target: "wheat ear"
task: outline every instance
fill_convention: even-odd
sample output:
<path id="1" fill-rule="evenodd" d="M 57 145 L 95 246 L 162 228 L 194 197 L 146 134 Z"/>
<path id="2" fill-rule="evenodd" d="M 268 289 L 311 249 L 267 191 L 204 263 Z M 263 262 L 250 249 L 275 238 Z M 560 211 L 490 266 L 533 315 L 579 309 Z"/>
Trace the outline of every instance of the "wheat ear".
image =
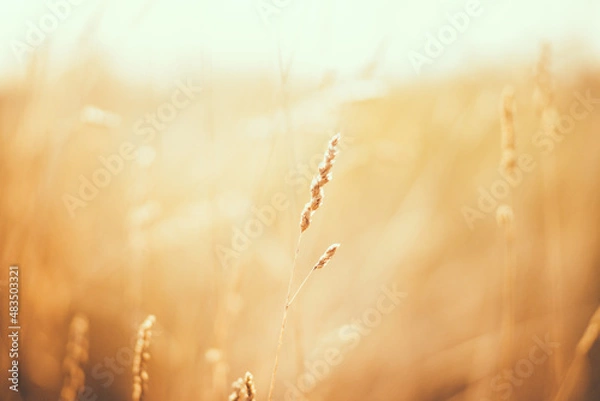
<path id="1" fill-rule="evenodd" d="M 511 193 L 511 205 L 502 205 L 498 207 L 496 216 L 499 226 L 504 229 L 504 269 L 503 292 L 502 333 L 502 365 L 506 366 L 510 363 L 514 332 L 515 318 L 515 296 L 514 292 L 516 276 L 513 255 L 514 219 L 514 198 Z M 503 91 L 500 104 L 501 142 L 501 158 L 499 168 L 507 175 L 513 174 L 517 166 L 516 155 L 516 139 L 514 117 L 514 89 L 508 85 Z"/>
<path id="2" fill-rule="evenodd" d="M 250 372 L 246 372 L 244 380 L 247 396 L 247 401 L 254 401 L 256 398 L 256 391 L 253 377 L 251 373 Z"/>
<path id="3" fill-rule="evenodd" d="M 267 400 L 271 401 L 275 385 L 275 380 L 278 368 L 279 356 L 283 341 L 283 337 L 292 293 L 292 287 L 295 273 L 297 258 L 299 253 L 302 235 L 309 227 L 313 216 L 317 209 L 321 206 L 324 196 L 323 187 L 332 179 L 331 170 L 335 161 L 338 149 L 337 148 L 341 137 L 339 133 L 332 137 L 330 141 L 322 162 L 318 165 L 318 174 L 313 178 L 310 189 L 311 193 L 311 199 L 305 206 L 301 214 L 300 225 L 300 232 L 297 242 L 293 260 L 284 308 L 273 368 Z"/>
<path id="4" fill-rule="evenodd" d="M 246 391 L 243 379 L 242 378 L 238 378 L 232 385 L 233 390 L 229 397 L 229 401 L 244 401 L 246 397 Z"/>
<path id="5" fill-rule="evenodd" d="M 508 173 L 514 172 L 516 165 L 516 140 L 514 122 L 514 89 L 508 85 L 503 91 L 501 105 L 501 129 L 502 135 L 501 140 L 502 158 L 500 164 L 501 169 Z"/>
<path id="6" fill-rule="evenodd" d="M 133 384 L 132 401 L 143 401 L 145 393 L 147 392 L 148 380 L 147 364 L 150 358 L 149 348 L 152 335 L 152 329 L 156 319 L 154 315 L 149 315 L 140 326 L 137 335 L 137 340 L 135 345 L 132 371 L 133 375 Z"/>
<path id="7" fill-rule="evenodd" d="M 63 385 L 60 394 L 60 401 L 74 401 L 78 399 L 79 393 L 83 390 L 85 383 L 85 374 L 81 366 L 86 363 L 88 359 L 89 339 L 88 341 L 89 323 L 86 317 L 82 315 L 76 315 L 72 320 L 69 330 L 69 336 L 66 355 L 63 364 L 63 368 L 65 373 Z"/>
<path id="8" fill-rule="evenodd" d="M 584 371 L 586 366 L 586 359 L 590 350 L 600 336 L 600 306 L 594 314 L 576 347 L 575 356 L 573 361 L 567 371 L 565 378 L 556 395 L 553 401 L 565 401 L 569 400 L 569 396 L 575 388 L 577 380 Z"/>
<path id="9" fill-rule="evenodd" d="M 256 391 L 253 376 L 250 372 L 246 372 L 246 373 L 243 379 L 241 378 L 237 379 L 232 385 L 233 391 L 229 397 L 229 401 L 256 401 Z"/>

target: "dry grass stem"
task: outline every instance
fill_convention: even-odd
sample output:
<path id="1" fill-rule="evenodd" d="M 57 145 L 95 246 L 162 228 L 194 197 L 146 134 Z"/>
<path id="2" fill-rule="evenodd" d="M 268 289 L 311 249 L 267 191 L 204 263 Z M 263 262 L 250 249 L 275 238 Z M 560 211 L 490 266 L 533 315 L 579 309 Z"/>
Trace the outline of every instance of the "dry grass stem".
<path id="1" fill-rule="evenodd" d="M 535 87 L 533 97 L 534 106 L 539 114 L 541 114 L 553 104 L 554 98 L 554 92 L 552 84 L 552 77 L 550 72 L 551 54 L 551 50 L 549 44 L 544 44 L 541 49 L 537 64 L 536 64 L 534 72 Z"/>
<path id="2" fill-rule="evenodd" d="M 288 314 L 289 306 L 292 299 L 292 286 L 295 275 L 295 271 L 303 233 L 307 230 L 311 222 L 312 216 L 322 203 L 324 195 L 323 189 L 324 185 L 332 179 L 331 172 L 337 153 L 337 147 L 342 136 L 338 133 L 331 138 L 323 160 L 318 167 L 318 173 L 313 179 L 311 186 L 311 199 L 305 206 L 301 214 L 300 225 L 300 231 L 293 260 L 283 314 L 271 378 L 267 400 L 271 401 L 275 385 L 275 381 L 278 368 L 279 356 L 283 342 L 283 337 Z"/>
<path id="3" fill-rule="evenodd" d="M 542 47 L 534 75 L 535 87 L 534 95 L 535 107 L 540 116 L 540 134 L 550 138 L 558 138 L 557 133 L 558 113 L 555 106 L 555 93 L 551 68 L 551 48 L 547 44 Z M 552 336 L 560 343 L 564 343 L 564 328 L 565 324 L 563 298 L 562 246 L 560 240 L 549 246 L 546 261 L 550 283 L 551 295 Z M 562 235 L 559 198 L 560 194 L 553 177 L 559 176 L 556 157 L 552 155 L 542 159 L 542 181 L 547 200 L 542 202 L 544 223 L 549 237 L 560 239 Z M 564 353 L 562 349 L 557 349 L 553 361 L 555 381 L 557 387 L 562 381 L 565 368 Z"/>
<path id="4" fill-rule="evenodd" d="M 288 302 L 287 304 L 288 308 L 292 303 L 310 277 L 314 271 L 322 268 L 326 266 L 331 259 L 332 259 L 340 245 L 341 244 L 333 244 L 327 249 L 321 257 L 302 282 L 297 290 Z"/>
<path id="5" fill-rule="evenodd" d="M 586 370 L 587 364 L 586 360 L 590 350 L 600 336 L 600 306 L 595 312 L 581 338 L 577 345 L 574 359 L 567 371 L 565 378 L 560 387 L 553 401 L 566 401 L 571 399 L 570 397 L 573 391 L 577 386 L 577 382 L 582 379 L 582 375 Z"/>
<path id="6" fill-rule="evenodd" d="M 80 393 L 83 389 L 85 384 L 85 374 L 81 366 L 86 363 L 88 359 L 88 353 L 89 343 L 88 339 L 89 325 L 88 319 L 82 315 L 76 315 L 72 320 L 69 331 L 69 336 L 66 355 L 63 364 L 63 368 L 65 373 L 63 385 L 60 394 L 60 401 L 73 401 L 77 400 Z"/>
<path id="7" fill-rule="evenodd" d="M 496 217 L 498 225 L 504 229 L 504 269 L 503 292 L 502 333 L 501 353 L 502 357 L 501 365 L 506 367 L 510 365 L 513 342 L 515 319 L 515 308 L 514 293 L 516 274 L 513 258 L 512 243 L 514 236 L 514 213 L 511 205 L 500 205 L 497 209 Z M 501 135 L 501 154 L 500 168 L 505 174 L 510 175 L 514 173 L 517 165 L 515 125 L 514 120 L 514 89 L 507 85 L 502 93 L 500 109 Z"/>
<path id="8" fill-rule="evenodd" d="M 152 334 L 152 328 L 155 322 L 155 316 L 149 315 L 141 325 L 140 325 L 137 336 L 137 341 L 135 345 L 132 371 L 133 375 L 133 386 L 132 401 L 143 401 L 145 393 L 147 392 L 148 378 L 147 365 L 150 358 L 149 348 Z"/>
<path id="9" fill-rule="evenodd" d="M 515 319 L 515 290 L 516 270 L 513 258 L 513 252 L 512 247 L 514 227 L 514 215 L 511 207 L 507 205 L 500 205 L 497 210 L 496 217 L 498 225 L 504 230 L 504 269 L 503 292 L 502 332 L 502 337 L 501 354 L 503 358 L 502 365 L 506 367 L 510 365 L 513 342 Z"/>

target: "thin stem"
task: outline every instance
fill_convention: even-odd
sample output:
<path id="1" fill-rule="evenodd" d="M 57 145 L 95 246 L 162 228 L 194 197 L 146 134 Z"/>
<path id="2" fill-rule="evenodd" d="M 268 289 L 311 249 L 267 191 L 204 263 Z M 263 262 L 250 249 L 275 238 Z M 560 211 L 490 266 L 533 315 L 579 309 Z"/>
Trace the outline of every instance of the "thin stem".
<path id="1" fill-rule="evenodd" d="M 547 256 L 546 261 L 549 267 L 549 273 L 551 285 L 551 299 L 552 335 L 557 342 L 564 343 L 564 332 L 563 330 L 565 317 L 564 312 L 563 289 L 561 221 L 560 212 L 559 194 L 557 190 L 556 185 L 552 183 L 552 177 L 558 177 L 556 162 L 556 158 L 550 157 L 543 165 L 542 176 L 544 189 L 547 201 L 543 202 L 545 227 L 548 234 L 548 238 L 557 239 L 555 243 L 550 246 Z M 563 379 L 565 364 L 564 362 L 565 358 L 564 353 L 561 349 L 557 349 L 553 357 L 553 361 L 555 385 L 558 387 Z"/>
<path id="2" fill-rule="evenodd" d="M 300 233 L 297 243 L 289 281 L 288 285 L 288 289 L 283 313 L 282 322 L 280 330 L 278 342 L 270 384 L 268 396 L 267 400 L 271 401 L 275 385 L 275 380 L 277 372 L 278 366 L 279 356 L 283 341 L 283 336 L 290 302 L 292 286 L 293 282 L 297 259 L 299 253 L 300 245 L 302 237 L 302 233 Z"/>
<path id="3" fill-rule="evenodd" d="M 314 267 L 307 275 L 287 304 L 288 308 L 292 304 L 294 300 L 301 290 L 312 274 L 316 269 Z"/>
<path id="4" fill-rule="evenodd" d="M 576 383 L 578 376 L 580 376 L 584 368 L 584 362 L 585 354 L 580 354 L 579 352 L 575 354 L 575 358 L 572 363 L 568 369 L 564 379 L 562 383 L 559 387 L 553 401 L 566 401 L 576 387 Z"/>
<path id="5" fill-rule="evenodd" d="M 503 319 L 502 328 L 503 332 L 502 351 L 502 363 L 503 367 L 508 368 L 511 362 L 514 332 L 515 318 L 515 293 L 514 289 L 515 283 L 515 271 L 512 250 L 512 234 L 507 227 L 504 234 L 505 250 L 504 264 L 505 262 L 504 273 L 503 304 Z"/>

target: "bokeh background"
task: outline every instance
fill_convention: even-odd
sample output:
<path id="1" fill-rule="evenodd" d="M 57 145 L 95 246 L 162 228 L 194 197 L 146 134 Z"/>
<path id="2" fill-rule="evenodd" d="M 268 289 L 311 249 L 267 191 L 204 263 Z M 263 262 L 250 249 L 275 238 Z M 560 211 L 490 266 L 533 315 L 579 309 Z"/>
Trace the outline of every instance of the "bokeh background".
<path id="1" fill-rule="evenodd" d="M 275 400 L 553 400 L 562 383 L 572 382 L 568 400 L 594 401 L 600 397 L 600 346 L 596 340 L 587 354 L 578 359 L 575 348 L 599 305 L 600 140 L 596 137 L 600 120 L 600 3 L 592 1 L 480 1 L 478 15 L 420 70 L 410 60 L 415 51 L 427 56 L 426 43 L 472 4 L 468 1 L 222 1 L 26 1 L 18 4 L 3 0 L 0 21 L 0 248 L 3 334 L 8 326 L 6 294 L 9 264 L 20 265 L 21 372 L 19 394 L 12 393 L 5 382 L 0 390 L 2 400 L 59 400 L 71 320 L 79 313 L 89 320 L 89 357 L 84 366 L 86 391 L 79 400 L 127 400 L 131 398 L 131 357 L 136 330 L 147 314 L 156 315 L 147 400 L 226 400 L 233 381 L 248 371 L 254 373 L 259 399 L 266 399 L 302 207 L 309 199 L 309 184 L 330 138 L 339 131 L 343 137 L 325 200 L 304 238 L 298 260 L 295 288 L 329 244 L 342 243 L 330 265 L 313 276 L 291 308 L 274 396 Z M 506 85 L 514 87 L 517 152 L 531 157 L 533 167 L 493 207 L 508 202 L 514 210 L 512 254 L 516 268 L 514 343 L 508 352 L 502 348 L 502 320 L 506 237 L 491 209 L 469 223 L 464 209 L 479 210 L 482 188 L 487 192 L 502 179 L 497 167 L 501 156 L 500 98 Z M 587 113 L 559 136 L 546 137 L 536 96 L 536 67 L 546 53 L 557 113 L 573 117 L 573 104 L 583 97 Z M 542 364 L 527 364 L 532 349 L 547 338 L 559 344 Z M 59 11 L 64 17 L 35 44 L 30 43 L 41 20 Z M 80 190 L 104 168 L 102 159 L 115 161 L 104 188 Z M 8 370 L 7 336 L 2 335 L 0 366 Z M 175 116 L 152 122 L 175 102 Z M 561 300 L 562 313 L 555 315 L 554 300 Z M 335 364 L 324 362 L 333 354 L 338 355 Z"/>

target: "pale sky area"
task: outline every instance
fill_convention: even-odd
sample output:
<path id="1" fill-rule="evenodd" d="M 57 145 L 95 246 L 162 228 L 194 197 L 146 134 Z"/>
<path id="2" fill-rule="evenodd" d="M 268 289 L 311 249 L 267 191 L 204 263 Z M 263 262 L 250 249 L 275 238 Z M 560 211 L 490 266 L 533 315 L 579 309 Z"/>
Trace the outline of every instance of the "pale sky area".
<path id="1" fill-rule="evenodd" d="M 423 53 L 428 33 L 435 35 L 449 22 L 448 16 L 465 10 L 473 0 L 423 0 L 419 1 L 363 0 L 49 0 L 0 0 L 2 11 L 0 15 L 0 74 L 6 76 L 23 69 L 13 49 L 18 41 L 26 45 L 36 27 L 48 31 L 43 41 L 50 46 L 54 66 L 58 67 L 92 49 L 101 49 L 128 79 L 163 79 L 169 75 L 202 63 L 202 53 L 211 60 L 213 70 L 238 71 L 258 70 L 277 71 L 278 42 L 284 59 L 292 57 L 295 76 L 321 74 L 330 69 L 351 77 L 377 55 L 380 61 L 377 74 L 414 80 L 417 74 L 408 57 L 411 51 Z M 600 55 L 600 0 L 481 0 L 477 16 L 471 16 L 464 31 L 456 33 L 456 38 L 443 47 L 444 52 L 422 68 L 422 75 L 436 75 L 458 70 L 470 65 L 489 64 L 509 58 L 535 57 L 541 41 L 548 40 L 558 49 L 578 43 L 579 53 L 598 59 Z M 71 6 L 67 9 L 59 7 L 64 16 L 54 27 L 50 4 L 66 3 Z M 92 24 L 96 25 L 84 47 L 77 43 L 82 34 Z M 262 19 L 259 6 L 271 13 Z"/>

